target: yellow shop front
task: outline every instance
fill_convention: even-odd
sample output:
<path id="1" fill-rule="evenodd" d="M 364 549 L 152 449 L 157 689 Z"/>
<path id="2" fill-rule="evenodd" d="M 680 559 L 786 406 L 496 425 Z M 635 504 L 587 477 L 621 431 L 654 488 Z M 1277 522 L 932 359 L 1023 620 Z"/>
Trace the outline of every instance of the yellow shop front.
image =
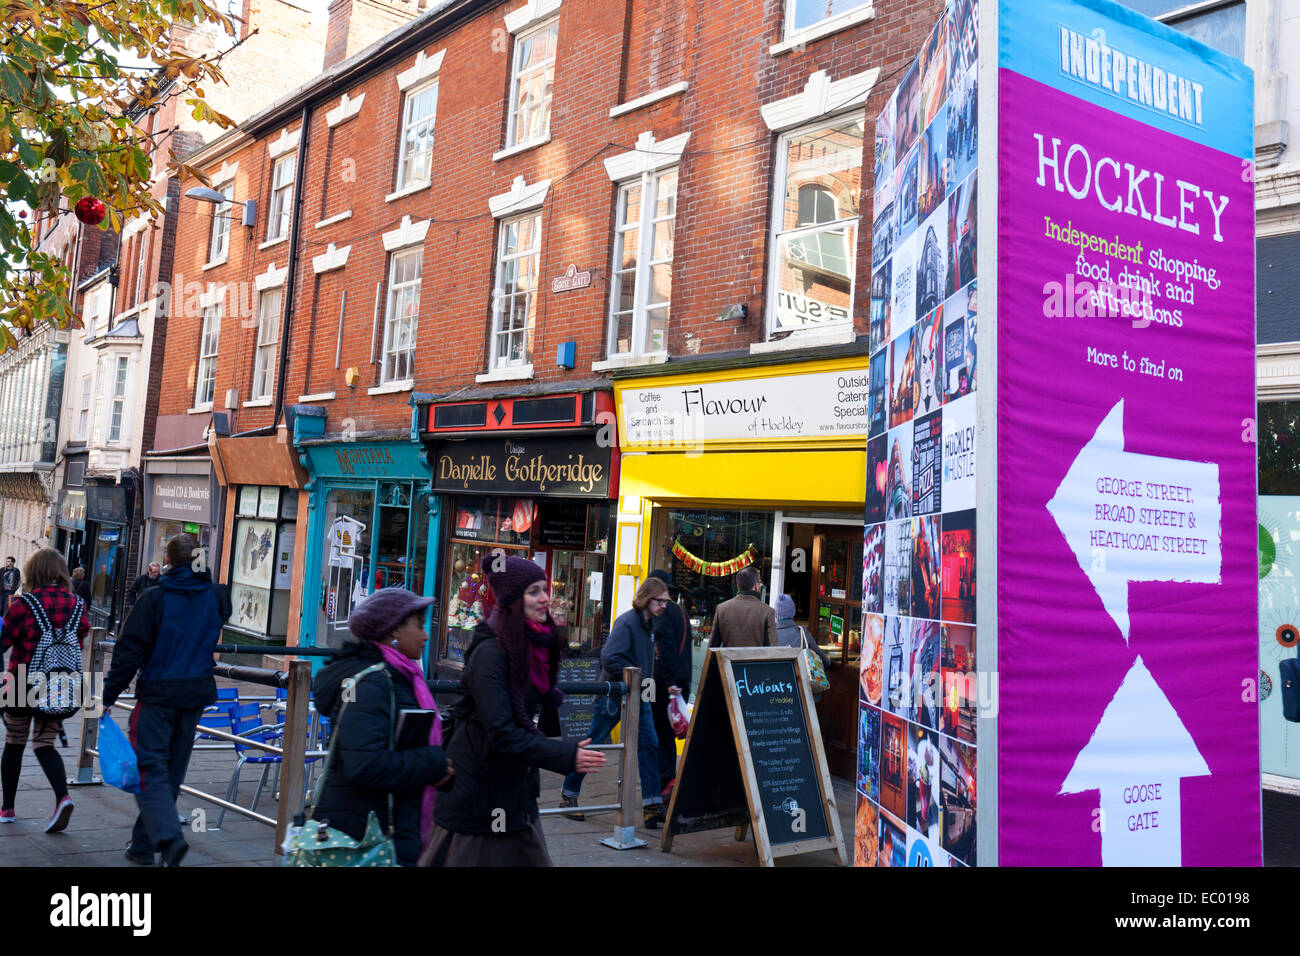
<path id="1" fill-rule="evenodd" d="M 775 607 L 778 595 L 789 594 L 795 605 L 795 620 L 805 626 L 832 661 L 830 691 L 819 701 L 818 712 L 832 773 L 851 778 L 856 762 L 857 706 L 862 601 L 864 508 L 869 395 L 868 356 L 840 350 L 834 357 L 798 361 L 718 360 L 697 363 L 688 371 L 675 364 L 623 374 L 614 383 L 622 454 L 617 517 L 615 607 L 619 613 L 629 608 L 636 588 L 652 570 L 665 569 L 671 578 L 674 596 L 693 624 L 695 690 L 718 604 L 734 595 L 734 573 L 748 565 L 759 570 L 764 599 Z"/>

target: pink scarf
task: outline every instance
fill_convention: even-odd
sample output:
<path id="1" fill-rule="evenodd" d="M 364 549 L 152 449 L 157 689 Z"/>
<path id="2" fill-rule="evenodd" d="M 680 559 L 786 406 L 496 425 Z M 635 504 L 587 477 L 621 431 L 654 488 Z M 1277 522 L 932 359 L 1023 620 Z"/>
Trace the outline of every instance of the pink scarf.
<path id="1" fill-rule="evenodd" d="M 433 710 L 435 715 L 429 737 L 429 746 L 441 746 L 442 740 L 441 722 L 433 695 L 427 683 L 420 663 L 407 657 L 391 645 L 378 643 L 380 651 L 386 663 L 410 679 L 418 705 L 422 709 Z M 432 784 L 424 789 L 421 808 L 421 845 L 427 844 L 431 833 L 436 790 Z"/>

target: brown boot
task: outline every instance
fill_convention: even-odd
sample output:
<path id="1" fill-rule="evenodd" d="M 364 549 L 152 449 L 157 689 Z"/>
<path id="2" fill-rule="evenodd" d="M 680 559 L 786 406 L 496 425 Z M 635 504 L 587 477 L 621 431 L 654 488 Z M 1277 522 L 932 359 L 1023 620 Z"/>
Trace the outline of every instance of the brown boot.
<path id="1" fill-rule="evenodd" d="M 562 793 L 560 804 L 560 808 L 571 807 L 576 807 L 578 804 L 578 800 Z M 585 821 L 585 814 L 579 811 L 573 812 L 567 812 L 562 814 L 564 817 L 578 821 Z"/>

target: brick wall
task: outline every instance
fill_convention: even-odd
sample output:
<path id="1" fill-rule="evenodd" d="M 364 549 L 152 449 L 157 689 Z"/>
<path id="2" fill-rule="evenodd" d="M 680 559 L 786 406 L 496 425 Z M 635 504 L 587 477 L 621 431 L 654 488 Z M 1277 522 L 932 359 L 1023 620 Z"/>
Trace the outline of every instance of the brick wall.
<path id="1" fill-rule="evenodd" d="M 504 146 L 512 53 L 501 15 L 521 5 L 514 1 L 473 17 L 362 81 L 332 90 L 310 118 L 308 164 L 302 183 L 301 259 L 294 288 L 286 403 L 302 394 L 337 393 L 327 405 L 331 431 L 350 419 L 358 432 L 407 427 L 409 393 L 368 396 L 380 373 L 370 359 L 373 334 L 381 343 L 388 260 L 381 237 L 404 219 L 431 220 L 425 242 L 415 361 L 415 389 L 440 395 L 475 386 L 475 375 L 487 371 L 498 222 L 489 213 L 487 197 L 509 191 L 514 178 L 552 181 L 544 206 L 531 386 L 553 387 L 591 378 L 593 361 L 604 360 L 616 188 L 601 161 L 634 148 L 639 133 L 650 131 L 660 141 L 689 130 L 691 137 L 680 167 L 668 349 L 673 356 L 742 350 L 765 338 L 776 137 L 763 122 L 759 106 L 801 92 L 814 70 L 826 70 L 834 81 L 878 66 L 881 75 L 866 105 L 852 310 L 858 330 L 865 333 L 869 308 L 873 123 L 942 8 L 941 0 L 877 0 L 875 19 L 774 57 L 768 48 L 782 40 L 783 0 L 750 0 L 711 9 L 684 2 L 566 0 L 560 9 L 550 142 L 494 162 L 491 156 Z M 189 278 L 247 284 L 273 260 L 283 267 L 288 243 L 261 252 L 270 179 L 265 143 L 281 134 L 277 127 L 223 158 L 239 164 L 236 196 L 258 196 L 260 221 L 250 242 L 232 226 L 230 263 L 203 273 L 207 237 L 205 217 L 181 215 L 175 266 Z M 395 74 L 436 51 L 443 50 L 430 188 L 393 200 L 402 104 Z M 160 396 L 161 413 L 184 412 L 192 398 L 199 319 L 175 317 L 165 364 L 179 384 Z M 246 397 L 256 330 L 223 320 L 216 393 L 218 410 L 229 387 Z M 690 84 L 686 92 L 611 120 L 610 108 L 682 79 Z M 571 264 L 593 273 L 590 288 L 553 294 L 549 283 Z M 311 263 L 330 243 L 351 248 L 345 269 L 314 275 Z M 358 117 L 330 130 L 325 114 L 344 95 L 365 100 Z M 238 409 L 234 430 L 271 423 L 273 409 Z M 577 368 L 567 372 L 554 364 L 558 344 L 576 342 Z M 748 322 L 716 320 L 734 302 L 748 305 Z M 343 375 L 350 366 L 360 369 L 360 381 L 350 389 Z M 318 229 L 318 220 L 350 211 L 352 216 Z M 521 383 L 501 383 L 503 393 Z"/>
<path id="2" fill-rule="evenodd" d="M 346 59 L 416 16 L 426 4 L 423 0 L 418 3 L 414 0 L 333 0 L 329 6 L 329 17 L 323 64 L 325 70 Z"/>

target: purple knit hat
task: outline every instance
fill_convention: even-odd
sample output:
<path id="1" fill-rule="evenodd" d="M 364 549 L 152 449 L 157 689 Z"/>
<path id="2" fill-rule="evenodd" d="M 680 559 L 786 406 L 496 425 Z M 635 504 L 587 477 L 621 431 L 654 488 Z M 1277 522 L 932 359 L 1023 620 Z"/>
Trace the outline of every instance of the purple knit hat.
<path id="1" fill-rule="evenodd" d="M 537 581 L 545 581 L 547 577 L 545 570 L 531 560 L 514 556 L 505 557 L 503 570 L 492 570 L 500 555 L 489 554 L 484 556 L 481 566 L 487 580 L 496 604 L 504 609 L 513 605 L 524 593 L 530 585 Z"/>
<path id="2" fill-rule="evenodd" d="M 360 639 L 368 641 L 379 641 L 387 639 L 394 629 L 401 625 L 409 615 L 420 613 L 433 602 L 433 598 L 419 596 L 401 587 L 390 587 L 377 590 L 365 599 L 352 611 L 348 622 L 352 634 Z"/>

